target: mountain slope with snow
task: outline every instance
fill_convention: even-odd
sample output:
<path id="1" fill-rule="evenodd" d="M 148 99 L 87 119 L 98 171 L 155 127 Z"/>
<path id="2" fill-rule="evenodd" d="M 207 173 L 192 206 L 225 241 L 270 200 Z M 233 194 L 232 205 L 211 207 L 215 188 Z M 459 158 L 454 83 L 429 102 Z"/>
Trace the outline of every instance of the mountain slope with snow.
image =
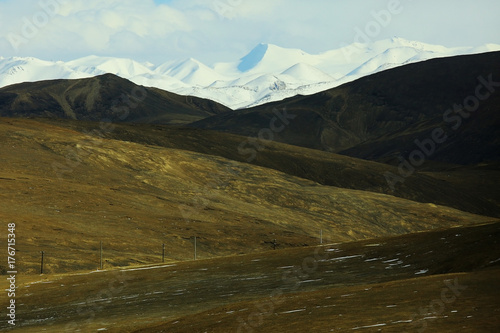
<path id="1" fill-rule="evenodd" d="M 164 69 L 154 71 L 158 74 L 166 75 L 177 79 L 191 86 L 208 86 L 214 83 L 216 81 L 227 80 L 230 78 L 218 73 L 214 70 L 200 62 L 191 58 L 181 62 L 173 67 L 171 65 Z"/>
<path id="2" fill-rule="evenodd" d="M 489 44 L 474 48 L 468 47 L 450 48 L 397 38 L 393 38 L 368 44 L 357 43 L 316 55 L 310 54 L 298 49 L 288 49 L 270 44 L 259 44 L 244 57 L 234 62 L 218 63 L 210 67 L 194 59 L 167 62 L 158 66 L 151 64 L 142 64 L 130 59 L 90 56 L 67 62 L 55 62 L 45 61 L 34 58 L 0 58 L 0 87 L 18 83 L 54 79 L 66 79 L 83 78 L 110 73 L 130 80 L 137 84 L 158 88 L 183 95 L 188 95 L 210 99 L 234 109 L 249 107 L 280 100 L 300 94 L 308 95 L 332 88 L 361 77 L 406 64 L 437 58 L 450 56 L 481 53 L 500 50 L 500 45 Z"/>
<path id="3" fill-rule="evenodd" d="M 291 67 L 281 73 L 281 75 L 286 75 L 290 77 L 290 79 L 294 79 L 304 83 L 313 82 L 325 82 L 334 81 L 335 79 L 331 76 L 325 73 L 313 66 L 309 65 L 305 63 L 297 63 Z"/>
<path id="4" fill-rule="evenodd" d="M 117 75 L 122 77 L 129 76 L 134 76 L 144 74 L 151 74 L 152 72 L 149 68 L 133 60 L 121 58 L 90 56 L 82 58 L 73 61 L 67 62 L 67 66 L 78 71 L 90 74 L 94 76 L 108 73 Z"/>
<path id="5" fill-rule="evenodd" d="M 0 87 L 2 87 L 23 82 L 31 82 L 54 79 L 73 79 L 90 77 L 95 75 L 82 72 L 68 66 L 62 62 L 51 62 L 29 57 L 30 58 L 13 57 L 11 58 L 4 58 L 0 60 Z"/>

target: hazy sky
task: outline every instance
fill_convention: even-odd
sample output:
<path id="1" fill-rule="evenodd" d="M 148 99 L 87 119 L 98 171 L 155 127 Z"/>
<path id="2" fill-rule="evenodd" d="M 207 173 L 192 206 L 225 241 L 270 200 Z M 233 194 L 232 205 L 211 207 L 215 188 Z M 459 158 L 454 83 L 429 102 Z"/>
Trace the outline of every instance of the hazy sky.
<path id="1" fill-rule="evenodd" d="M 32 56 L 48 60 L 69 60 L 88 55 L 117 56 L 160 64 L 169 60 L 192 57 L 210 65 L 217 61 L 229 61 L 241 58 L 259 43 L 270 43 L 289 48 L 299 48 L 310 53 L 318 53 L 357 41 L 385 39 L 396 36 L 429 43 L 449 46 L 477 46 L 487 43 L 500 44 L 500 0 L 259 0 L 31 0 L 0 0 L 0 56 Z"/>

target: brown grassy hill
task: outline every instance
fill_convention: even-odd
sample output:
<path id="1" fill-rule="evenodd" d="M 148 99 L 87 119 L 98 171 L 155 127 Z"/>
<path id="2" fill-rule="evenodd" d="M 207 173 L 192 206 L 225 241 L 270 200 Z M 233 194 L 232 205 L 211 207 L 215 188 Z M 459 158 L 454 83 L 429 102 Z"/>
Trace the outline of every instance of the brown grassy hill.
<path id="1" fill-rule="evenodd" d="M 441 128 L 447 136 L 446 141 L 436 144 L 435 151 L 426 159 L 457 164 L 473 164 L 485 161 L 498 161 L 500 148 L 500 86 L 500 51 L 482 54 L 436 59 L 400 67 L 375 74 L 324 92 L 308 96 L 298 96 L 286 100 L 236 112 L 225 113 L 196 122 L 192 126 L 229 132 L 246 136 L 258 136 L 262 129 L 268 129 L 272 119 L 285 110 L 290 115 L 289 124 L 283 129 L 274 133 L 274 140 L 295 145 L 345 154 L 366 159 L 394 162 L 399 154 L 407 159 L 412 151 L 418 148 L 414 141 L 432 138 L 432 132 L 437 128 Z M 454 114 L 454 105 L 468 103 L 475 111 L 462 110 Z M 478 101 L 477 109 L 473 106 Z"/>
<path id="2" fill-rule="evenodd" d="M 362 330 L 370 332 L 380 330 L 391 332 L 416 331 L 425 326 L 430 331 L 448 332 L 457 328 L 467 331 L 496 332 L 500 326 L 496 313 L 500 310 L 499 295 L 499 223 L 471 227 L 458 228 L 339 244 L 279 250 L 253 254 L 152 266 L 73 274 L 34 276 L 20 276 L 17 298 L 19 320 L 15 332 L 63 332 L 68 330 L 120 332 L 225 332 L 268 331 L 317 332 Z M 2 279 L 0 287 L 4 287 L 7 281 Z M 7 322 L 1 321 L 0 328 L 4 328 Z M 1 294 L 2 303 L 6 295 Z"/>
<path id="3" fill-rule="evenodd" d="M 452 332 L 456 331 L 479 332 L 496 332 L 500 327 L 500 321 L 496 315 L 500 309 L 498 301 L 500 284 L 497 277 L 500 273 L 500 269 L 479 272 L 441 275 L 399 281 L 365 285 L 342 287 L 282 296 L 275 304 L 266 299 L 238 303 L 224 306 L 181 318 L 162 325 L 149 327 L 135 331 L 139 333 L 223 332 L 306 332 L 352 331 L 375 332 Z M 460 294 L 458 299 L 447 287 L 447 283 L 452 285 L 456 282 L 465 290 L 457 290 Z M 444 289 L 451 305 L 442 302 L 440 296 Z"/>
<path id="4" fill-rule="evenodd" d="M 29 117 L 38 116 L 56 118 L 98 121 L 157 123 L 187 123 L 220 113 L 229 111 L 229 109 L 215 102 L 198 98 L 181 96 L 155 88 L 149 88 L 138 86 L 127 80 L 111 74 L 106 74 L 92 78 L 71 80 L 54 80 L 23 83 L 9 86 L 0 89 L 0 116 L 9 117 Z"/>
<path id="5" fill-rule="evenodd" d="M 1 160 L 0 183 L 0 216 L 3 221 L 16 223 L 18 228 L 20 272 L 33 273 L 38 272 L 40 251 L 46 251 L 46 272 L 64 272 L 97 268 L 99 241 L 104 242 L 106 267 L 159 262 L 161 255 L 161 244 L 167 244 L 167 260 L 192 259 L 192 236 L 198 236 L 199 258 L 246 253 L 270 249 L 272 240 L 276 238 L 280 248 L 318 244 L 320 229 L 326 238 L 336 241 L 344 241 L 400 234 L 459 225 L 469 225 L 495 220 L 442 206 L 419 203 L 377 193 L 326 186 L 270 169 L 189 151 L 108 139 L 89 140 L 88 136 L 72 130 L 30 120 L 3 119 L 0 123 Z"/>
<path id="6" fill-rule="evenodd" d="M 259 141 L 257 146 L 247 145 L 249 138 L 216 131 L 209 131 L 192 128 L 138 124 L 116 124 L 112 130 L 102 134 L 108 138 L 168 148 L 181 149 L 216 156 L 269 168 L 326 185 L 392 195 L 418 202 L 438 204 L 481 215 L 500 217 L 500 191 L 495 180 L 500 180 L 500 170 L 494 165 L 485 165 L 478 167 L 459 167 L 452 165 L 441 165 L 438 170 L 433 163 L 434 172 L 417 171 L 392 189 L 385 176 L 386 172 L 398 174 L 398 168 L 385 164 L 358 159 L 332 153 L 269 141 Z M 66 121 L 50 120 L 50 124 L 65 127 L 84 133 L 90 133 L 99 128 L 99 124 L 79 121 Z M 241 150 L 242 143 L 246 149 Z M 244 151 L 250 147 L 251 151 Z"/>

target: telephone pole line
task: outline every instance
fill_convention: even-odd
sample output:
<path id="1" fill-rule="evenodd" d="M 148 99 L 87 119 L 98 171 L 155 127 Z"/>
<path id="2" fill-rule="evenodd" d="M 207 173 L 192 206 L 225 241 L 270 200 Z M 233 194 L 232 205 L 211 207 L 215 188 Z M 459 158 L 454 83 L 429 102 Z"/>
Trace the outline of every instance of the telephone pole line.
<path id="1" fill-rule="evenodd" d="M 103 270 L 103 248 L 102 241 L 100 241 L 100 270 Z"/>
<path id="2" fill-rule="evenodd" d="M 165 245 L 163 242 L 162 247 L 162 263 L 166 262 L 165 261 Z"/>
<path id="3" fill-rule="evenodd" d="M 41 263 L 40 270 L 40 274 L 43 274 L 44 257 L 44 251 L 41 251 Z"/>
<path id="4" fill-rule="evenodd" d="M 197 238 L 198 237 L 194 236 L 194 260 L 197 260 Z"/>

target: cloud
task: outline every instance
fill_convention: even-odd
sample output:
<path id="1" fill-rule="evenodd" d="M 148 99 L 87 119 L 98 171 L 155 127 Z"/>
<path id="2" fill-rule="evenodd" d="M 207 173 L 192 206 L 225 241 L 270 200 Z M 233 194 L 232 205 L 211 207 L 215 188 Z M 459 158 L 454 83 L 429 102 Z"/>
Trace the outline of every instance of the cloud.
<path id="1" fill-rule="evenodd" d="M 260 42 L 276 44 L 285 47 L 301 48 L 308 52 L 316 53 L 339 47 L 353 42 L 357 29 L 362 30 L 375 19 L 373 14 L 387 9 L 390 3 L 398 2 L 403 9 L 402 13 L 391 17 L 390 24 L 382 27 L 376 35 L 376 40 L 396 36 L 449 46 L 476 46 L 487 43 L 500 43 L 500 24 L 496 16 L 500 9 L 500 3 L 496 0 L 484 0 L 477 2 L 462 0 L 421 0 L 417 1 L 405 0 L 310 0 L 137 0 L 0 0 L 0 56 L 33 56 L 42 58 L 67 60 L 91 54 L 130 57 L 143 61 L 158 63 L 177 58 L 195 57 L 206 63 L 233 60 L 243 56 Z"/>
<path id="2" fill-rule="evenodd" d="M 165 5 L 156 5 L 153 1 L 115 0 L 100 1 L 96 0 L 47 0 L 35 1 L 21 0 L 24 10 L 10 2 L 0 3 L 2 18 L 0 25 L 0 38 L 17 41 L 11 45 L 11 53 L 17 52 L 25 54 L 47 52 L 39 49 L 43 45 L 57 44 L 57 52 L 69 55 L 82 52 L 102 54 L 107 53 L 114 53 L 120 43 L 125 43 L 119 49 L 123 50 L 130 46 L 130 51 L 136 51 L 137 45 L 154 46 L 159 39 L 167 38 L 176 32 L 192 30 L 184 13 Z M 8 16 L 4 14 L 8 12 L 12 14 Z"/>

